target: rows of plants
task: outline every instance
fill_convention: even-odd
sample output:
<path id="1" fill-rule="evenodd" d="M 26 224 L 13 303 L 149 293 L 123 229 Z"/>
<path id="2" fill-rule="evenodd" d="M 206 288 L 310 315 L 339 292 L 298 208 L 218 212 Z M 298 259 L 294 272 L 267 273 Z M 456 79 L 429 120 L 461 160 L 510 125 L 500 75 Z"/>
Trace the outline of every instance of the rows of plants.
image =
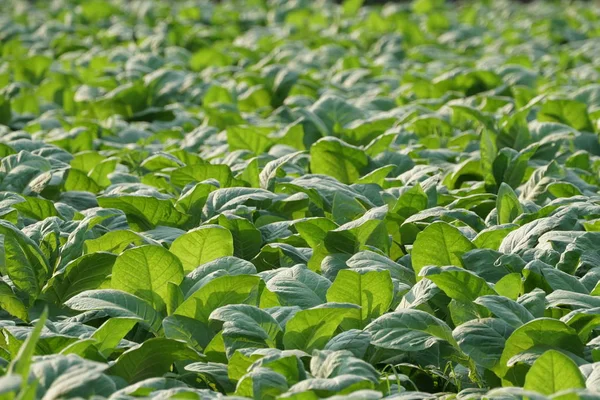
<path id="1" fill-rule="evenodd" d="M 475 1 L 448 5 L 439 0 L 371 6 L 348 0 L 340 4 L 308 0 L 187 1 L 105 0 L 5 1 L 0 8 L 0 399 L 110 398 L 263 399 L 600 399 L 600 140 L 600 8 L 591 3 Z"/>

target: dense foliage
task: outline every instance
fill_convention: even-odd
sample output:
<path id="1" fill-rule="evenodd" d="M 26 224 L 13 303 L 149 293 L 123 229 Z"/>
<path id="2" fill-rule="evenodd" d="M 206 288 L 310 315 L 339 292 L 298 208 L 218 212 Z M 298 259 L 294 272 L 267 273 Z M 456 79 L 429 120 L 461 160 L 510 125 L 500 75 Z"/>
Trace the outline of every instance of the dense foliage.
<path id="1" fill-rule="evenodd" d="M 195 1 L 64 0 L 31 2 L 5 0 L 0 17 L 0 398 L 169 398 L 342 399 L 600 399 L 600 201 L 598 194 L 600 158 L 600 8 L 589 4 L 542 2 L 526 5 L 492 0 L 448 6 L 437 0 L 373 7 L 349 0 L 340 5 L 311 0 Z"/>

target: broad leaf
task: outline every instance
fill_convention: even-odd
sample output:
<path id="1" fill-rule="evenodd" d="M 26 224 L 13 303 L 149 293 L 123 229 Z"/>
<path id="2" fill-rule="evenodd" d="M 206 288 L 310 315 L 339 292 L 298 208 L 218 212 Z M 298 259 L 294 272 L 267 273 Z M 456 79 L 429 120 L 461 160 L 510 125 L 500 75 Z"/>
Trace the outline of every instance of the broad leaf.
<path id="1" fill-rule="evenodd" d="M 475 248 L 475 247 L 458 229 L 444 222 L 434 222 L 418 234 L 411 253 L 412 265 L 419 280 L 419 272 L 427 265 L 440 266 L 454 265 L 455 266 L 463 266 L 461 255 Z"/>
<path id="2" fill-rule="evenodd" d="M 372 320 L 387 312 L 392 302 L 394 294 L 394 288 L 390 275 L 388 271 L 371 271 L 361 275 L 357 272 L 348 270 L 342 270 L 338 274 L 334 282 L 327 292 L 327 300 L 331 302 L 348 303 L 356 304 L 361 307 L 359 323 L 359 328 L 362 328 Z"/>
<path id="3" fill-rule="evenodd" d="M 574 361 L 559 351 L 549 350 L 539 357 L 534 363 L 526 375 L 524 388 L 538 392 L 547 395 L 551 395 L 564 390 L 576 388 L 585 388 L 586 384 L 585 380 Z"/>
<path id="4" fill-rule="evenodd" d="M 154 338 L 146 341 L 138 347 L 129 350 L 123 353 L 110 368 L 107 372 L 120 377 L 131 383 L 138 382 L 148 378 L 161 376 L 166 373 L 174 362 L 187 360 L 192 361 L 196 361 L 200 359 L 202 355 L 188 347 L 185 343 L 165 338 Z"/>
<path id="5" fill-rule="evenodd" d="M 189 272 L 200 265 L 221 257 L 233 255 L 233 239 L 231 234 L 227 229 L 220 226 L 210 225 L 205 225 L 190 231 L 178 237 L 171 246 L 170 251 L 178 257 L 182 264 L 185 272 Z"/>
<path id="6" fill-rule="evenodd" d="M 154 246 L 148 245 L 126 250 L 117 257 L 112 271 L 111 286 L 116 289 L 122 290 L 133 294 L 145 300 L 153 305 L 155 309 L 162 309 L 168 301 L 167 294 L 167 283 L 173 283 L 177 286 L 183 279 L 183 268 L 178 258 L 161 246 Z"/>
<path id="7" fill-rule="evenodd" d="M 322 306 L 319 306 L 305 310 L 299 311 L 287 322 L 283 339 L 283 343 L 286 349 L 296 349 L 310 352 L 315 349 L 322 349 L 330 339 L 337 328 L 345 318 L 352 315 L 357 308 L 334 303 L 329 303 Z"/>
<path id="8" fill-rule="evenodd" d="M 432 346 L 439 341 L 446 341 L 456 346 L 451 329 L 442 321 L 435 317 L 423 311 L 411 309 L 407 309 L 388 313 L 380 317 L 367 326 L 365 330 L 371 334 L 371 343 L 382 348 L 413 352 L 424 350 Z"/>

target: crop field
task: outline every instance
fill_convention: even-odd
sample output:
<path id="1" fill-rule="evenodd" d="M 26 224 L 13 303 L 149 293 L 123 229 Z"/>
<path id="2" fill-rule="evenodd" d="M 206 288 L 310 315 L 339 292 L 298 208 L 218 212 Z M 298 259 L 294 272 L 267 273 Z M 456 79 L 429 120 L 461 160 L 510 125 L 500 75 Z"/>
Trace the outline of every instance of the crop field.
<path id="1" fill-rule="evenodd" d="M 336 3 L 323 0 L 85 0 L 0 1 L 0 399 L 229 399 L 559 400 L 600 399 L 600 3 L 571 1 L 515 2 L 501 0 L 450 2 L 428 0 L 372 5 L 353 0 Z"/>

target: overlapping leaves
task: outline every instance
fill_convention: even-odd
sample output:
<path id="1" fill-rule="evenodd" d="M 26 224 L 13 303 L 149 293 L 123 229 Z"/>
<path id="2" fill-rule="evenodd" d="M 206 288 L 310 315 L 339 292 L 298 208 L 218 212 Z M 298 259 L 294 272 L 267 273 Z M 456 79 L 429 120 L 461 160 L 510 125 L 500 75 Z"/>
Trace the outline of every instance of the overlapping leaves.
<path id="1" fill-rule="evenodd" d="M 339 398 L 554 399 L 597 398 L 600 387 L 600 260 L 599 131 L 600 106 L 598 28 L 600 13 L 592 4 L 538 2 L 529 6 L 501 1 L 450 3 L 428 0 L 372 6 L 349 0 L 340 5 L 312 1 L 136 2 L 113 0 L 26 2 L 11 0 L 0 6 L 0 230 L 0 398 L 225 398 Z"/>

